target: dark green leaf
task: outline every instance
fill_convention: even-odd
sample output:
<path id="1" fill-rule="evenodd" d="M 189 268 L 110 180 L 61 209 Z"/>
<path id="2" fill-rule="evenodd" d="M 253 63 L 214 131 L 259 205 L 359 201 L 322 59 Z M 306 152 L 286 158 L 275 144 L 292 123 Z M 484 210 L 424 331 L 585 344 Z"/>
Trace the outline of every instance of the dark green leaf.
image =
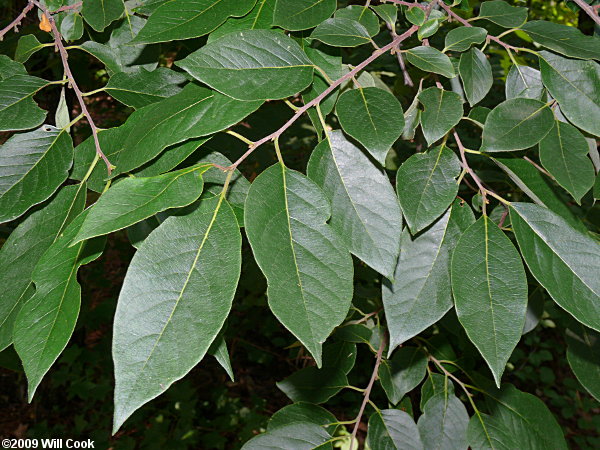
<path id="1" fill-rule="evenodd" d="M 242 450 L 263 450 L 270 449 L 293 450 L 311 450 L 323 444 L 331 438 L 322 426 L 307 422 L 297 422 L 279 427 L 257 436 L 245 443 Z"/>
<path id="2" fill-rule="evenodd" d="M 405 12 L 405 16 L 408 21 L 413 24 L 419 26 L 423 25 L 426 19 L 426 15 L 423 9 L 419 7 L 410 7 Z"/>
<path id="3" fill-rule="evenodd" d="M 374 412 L 369 419 L 368 426 L 367 442 L 371 450 L 424 450 L 419 431 L 416 424 L 410 415 L 403 411 L 394 409 L 388 409 Z"/>
<path id="4" fill-rule="evenodd" d="M 429 46 L 421 46 L 406 50 L 406 58 L 409 62 L 425 72 L 431 72 L 439 74 L 452 79 L 456 74 L 453 66 L 449 58 L 440 51 Z"/>
<path id="5" fill-rule="evenodd" d="M 286 426 L 294 422 L 304 422 L 313 423 L 320 426 L 324 426 L 335 423 L 336 419 L 334 415 L 322 407 L 310 403 L 301 402 L 288 405 L 279 410 L 271 416 L 267 425 L 267 430 L 272 430 L 279 427 Z M 335 431 L 336 425 L 331 425 L 325 428 L 330 434 Z"/>
<path id="6" fill-rule="evenodd" d="M 351 19 L 356 21 L 363 25 L 371 37 L 376 35 L 379 31 L 379 20 L 375 13 L 367 6 L 351 5 L 345 8 L 337 10 L 334 15 L 335 18 L 342 18 Z"/>
<path id="7" fill-rule="evenodd" d="M 539 20 L 529 22 L 521 27 L 533 40 L 543 46 L 569 57 L 588 59 L 600 59 L 600 39 L 595 36 L 589 36 L 585 35 L 575 27 L 557 23 Z"/>
<path id="8" fill-rule="evenodd" d="M 296 31 L 312 28 L 329 18 L 333 14 L 336 9 L 336 0 L 277 0 L 274 15 L 273 21 L 275 25 L 287 30 Z"/>
<path id="9" fill-rule="evenodd" d="M 418 421 L 418 427 L 423 444 L 425 449 L 463 450 L 467 450 L 467 429 L 469 421 L 469 417 L 466 409 L 462 402 L 452 394 L 448 396 L 444 392 L 434 395 L 424 406 L 424 412 Z"/>
<path id="10" fill-rule="evenodd" d="M 485 28 L 475 27 L 468 27 L 462 26 L 451 30 L 446 34 L 445 41 L 445 47 L 443 52 L 450 51 L 462 52 L 467 50 L 474 44 L 481 44 L 486 39 L 487 31 Z"/>
<path id="11" fill-rule="evenodd" d="M 505 87 L 506 99 L 521 97 L 541 100 L 544 93 L 544 87 L 543 85 L 540 71 L 532 67 L 519 65 L 512 65 L 507 76 Z"/>
<path id="12" fill-rule="evenodd" d="M 516 7 L 510 5 L 504 1 L 498 0 L 494 0 L 492 1 L 485 1 L 481 3 L 480 13 L 478 18 L 482 19 L 486 19 L 500 26 L 507 28 L 520 27 L 527 19 L 528 9 L 524 7 Z"/>
<path id="13" fill-rule="evenodd" d="M 332 46 L 339 47 L 356 47 L 371 42 L 371 38 L 369 32 L 362 24 L 355 20 L 344 18 L 337 18 L 327 19 L 327 20 L 319 24 L 311 34 L 311 38 L 318 40 Z"/>
<path id="14" fill-rule="evenodd" d="M 277 387 L 287 395 L 292 401 L 297 402 L 301 401 L 318 404 L 325 402 L 335 395 L 348 384 L 346 374 L 338 368 L 332 367 L 324 367 L 320 369 L 315 366 L 310 366 L 296 372 L 283 380 L 277 383 Z"/>
<path id="15" fill-rule="evenodd" d="M 379 380 L 390 402 L 395 405 L 400 402 L 403 396 L 414 389 L 421 382 L 425 376 L 427 364 L 427 356 L 423 351 L 416 347 L 404 346 L 395 351 L 391 359 L 383 360 L 379 368 Z"/>
<path id="16" fill-rule="evenodd" d="M 79 39 L 83 36 L 84 26 L 82 17 L 79 13 L 75 13 L 66 14 L 60 21 L 59 30 L 63 37 L 67 41 L 74 41 Z"/>
<path id="17" fill-rule="evenodd" d="M 429 19 L 419 28 L 418 33 L 418 37 L 420 41 L 431 36 L 435 34 L 439 28 L 440 22 L 436 19 Z"/>
<path id="18" fill-rule="evenodd" d="M 15 75 L 27 75 L 27 71 L 22 63 L 17 62 L 5 55 L 0 55 L 0 81 L 4 80 L 11 77 Z"/>
<path id="19" fill-rule="evenodd" d="M 427 376 L 421 387 L 420 409 L 424 412 L 427 401 L 436 395 L 441 394 L 447 397 L 454 396 L 454 385 L 449 377 L 433 372 L 428 372 Z"/>
<path id="20" fill-rule="evenodd" d="M 100 32 L 102 31 L 115 20 L 117 19 L 125 12 L 123 0 L 83 0 L 82 14 L 86 22 L 95 30 Z"/>
<path id="21" fill-rule="evenodd" d="M 567 330 L 566 336 L 568 345 L 567 354 L 567 359 L 574 373 L 579 381 L 585 388 L 596 400 L 600 401 L 600 334 L 583 326 L 579 325 L 576 328 Z"/>
<path id="22" fill-rule="evenodd" d="M 277 0 L 258 0 L 253 8 L 249 13 L 242 17 L 230 17 L 220 26 L 209 35 L 208 43 L 227 34 L 236 31 L 258 29 L 269 29 L 273 24 L 274 9 Z"/>
<path id="23" fill-rule="evenodd" d="M 39 42 L 36 36 L 32 34 L 28 34 L 21 37 L 18 42 L 15 52 L 15 61 L 22 63 L 24 63 L 35 53 L 45 47 L 45 45 Z"/>
<path id="24" fill-rule="evenodd" d="M 33 95 L 48 84 L 45 80 L 32 76 L 19 74 L 5 78 L 0 81 L 0 131 L 10 131 L 25 130 L 37 127 L 43 122 L 46 116 L 46 111 L 39 108 L 33 99 Z"/>
<path id="25" fill-rule="evenodd" d="M 396 5 L 390 4 L 379 4 L 381 5 L 370 6 L 377 14 L 383 20 L 390 26 L 393 28 L 397 19 L 397 14 L 398 10 Z"/>
<path id="26" fill-rule="evenodd" d="M 471 106 L 476 104 L 485 98 L 492 86 L 493 82 L 492 68 L 483 52 L 477 48 L 473 48 L 462 54 L 459 63 L 459 71 L 463 85 L 465 94 Z"/>
<path id="27" fill-rule="evenodd" d="M 419 101 L 423 105 L 424 110 L 421 114 L 421 124 L 423 132 L 428 144 L 431 145 L 441 138 L 453 128 L 461 119 L 463 115 L 463 101 L 460 95 L 454 92 L 448 91 L 435 87 L 431 87 L 421 92 L 418 96 Z"/>
<path id="28" fill-rule="evenodd" d="M 215 357 L 217 361 L 226 372 L 232 382 L 234 381 L 234 375 L 229 356 L 229 354 L 226 343 L 222 335 L 216 338 L 211 345 L 207 351 L 207 353 Z"/>
<path id="29" fill-rule="evenodd" d="M 154 159 L 135 171 L 134 176 L 141 177 L 149 177 L 159 175 L 167 172 L 176 167 L 188 157 L 197 149 L 207 142 L 211 138 L 194 138 L 179 144 L 176 144 L 168 148 L 162 153 Z M 228 161 L 224 165 L 228 165 L 232 162 Z"/>

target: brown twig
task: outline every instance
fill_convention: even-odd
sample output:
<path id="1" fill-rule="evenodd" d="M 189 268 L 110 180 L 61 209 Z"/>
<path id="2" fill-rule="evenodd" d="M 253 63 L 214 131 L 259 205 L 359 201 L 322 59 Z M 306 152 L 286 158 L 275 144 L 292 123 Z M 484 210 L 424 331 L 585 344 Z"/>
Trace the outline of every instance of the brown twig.
<path id="1" fill-rule="evenodd" d="M 483 210 L 485 213 L 485 206 L 488 202 L 487 198 L 487 194 L 489 191 L 483 184 L 481 180 L 470 167 L 466 159 L 465 148 L 456 131 L 453 129 L 453 136 L 457 145 L 459 149 L 461 160 L 461 165 L 467 172 L 471 177 L 476 184 L 482 196 L 483 200 Z"/>
<path id="2" fill-rule="evenodd" d="M 79 102 L 83 113 L 87 119 L 91 129 L 95 145 L 96 152 L 99 157 L 103 159 L 107 167 L 108 173 L 110 176 L 113 166 L 101 149 L 98 137 L 98 130 L 85 104 L 82 93 L 75 80 L 68 63 L 68 54 L 62 42 L 62 36 L 58 30 L 54 19 L 48 9 L 36 0 L 29 0 L 34 4 L 46 15 L 50 24 L 56 48 L 60 55 L 65 75 L 74 91 Z"/>
<path id="3" fill-rule="evenodd" d="M 375 381 L 376 381 L 378 374 L 378 370 L 381 363 L 383 353 L 385 349 L 387 342 L 387 335 L 384 333 L 381 339 L 380 345 L 378 351 L 376 355 L 376 360 L 372 374 L 369 382 L 363 394 L 364 398 L 360 407 L 351 436 L 350 444 L 350 448 L 352 449 L 361 421 L 362 416 L 366 407 L 366 405 L 369 401 L 370 394 Z"/>
<path id="4" fill-rule="evenodd" d="M 72 5 L 66 5 L 61 7 L 56 10 L 50 12 L 52 15 L 71 10 L 77 9 L 81 7 L 83 3 L 84 2 L 80 1 Z"/>
<path id="5" fill-rule="evenodd" d="M 34 4 L 29 2 L 23 9 L 19 15 L 7 26 L 0 31 L 0 41 L 2 41 L 4 36 L 9 30 L 14 28 L 16 33 L 18 31 L 17 27 L 21 24 L 21 22 L 32 8 L 33 8 Z"/>
<path id="6" fill-rule="evenodd" d="M 406 68 L 405 62 L 401 52 L 395 51 L 396 56 L 404 79 L 404 84 L 410 87 L 415 87 L 411 77 Z M 387 27 L 393 39 L 395 39 L 397 36 L 393 26 L 387 22 Z M 398 45 L 398 50 L 401 45 Z"/>
<path id="7" fill-rule="evenodd" d="M 597 7 L 595 8 L 589 5 L 583 0 L 573 0 L 573 2 L 577 4 L 581 10 L 582 10 L 595 22 L 600 25 L 600 17 L 597 12 Z"/>

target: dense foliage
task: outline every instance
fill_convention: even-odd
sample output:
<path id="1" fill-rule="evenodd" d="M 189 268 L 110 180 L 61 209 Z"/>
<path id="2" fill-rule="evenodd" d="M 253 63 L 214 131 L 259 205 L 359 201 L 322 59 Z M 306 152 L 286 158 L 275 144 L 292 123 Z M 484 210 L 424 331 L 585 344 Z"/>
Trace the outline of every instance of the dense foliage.
<path id="1" fill-rule="evenodd" d="M 551 329 L 575 377 L 565 387 L 585 397 L 576 408 L 597 410 L 600 393 L 600 278 L 599 211 L 600 61 L 599 8 L 584 0 L 529 8 L 499 0 L 479 2 L 433 0 L 416 3 L 396 0 L 356 2 L 329 0 L 28 0 L 0 32 L 0 131 L 6 134 L 0 150 L 0 219 L 4 241 L 0 250 L 0 363 L 25 372 L 30 402 L 51 370 L 87 383 L 98 366 L 107 367 L 110 349 L 104 345 L 101 363 L 76 344 L 66 348 L 80 324 L 111 320 L 114 378 L 113 442 L 132 445 L 121 437 L 129 424 L 149 429 L 144 445 L 162 445 L 167 434 L 180 433 L 170 446 L 224 447 L 219 431 L 237 430 L 227 445 L 246 448 L 366 448 L 431 449 L 568 448 L 563 430 L 544 401 L 557 402 L 534 386 L 543 385 L 552 393 L 558 371 L 534 371 L 547 360 L 546 332 Z M 239 356 L 243 364 L 263 364 L 278 381 L 259 396 L 279 408 L 283 394 L 293 402 L 275 412 L 266 426 L 252 414 L 242 427 L 213 420 L 201 438 L 190 413 L 175 427 L 161 427 L 164 418 L 141 426 L 139 416 L 153 399 L 171 395 L 178 409 L 196 393 L 187 383 L 191 369 L 219 364 L 232 381 L 241 374 L 227 347 L 242 340 L 258 353 Z M 89 306 L 94 277 L 77 275 L 82 266 L 114 254 L 117 246 L 127 267 L 116 301 L 102 309 Z M 226 396 L 228 382 L 222 377 L 204 388 L 215 392 L 203 406 L 186 409 L 211 418 L 226 416 L 236 396 Z M 104 121 L 91 99 L 107 101 L 117 113 Z M 600 444 L 596 438 L 568 439 L 581 448 Z M 102 401 L 113 386 L 103 386 L 89 401 Z M 271 354 L 296 363 L 280 368 Z M 130 261 L 122 238 L 136 251 Z M 16 30 L 37 14 L 34 26 Z M 58 359 L 78 369 L 63 371 Z M 111 278 L 102 268 L 95 279 Z M 108 442 L 108 429 L 97 435 Z"/>

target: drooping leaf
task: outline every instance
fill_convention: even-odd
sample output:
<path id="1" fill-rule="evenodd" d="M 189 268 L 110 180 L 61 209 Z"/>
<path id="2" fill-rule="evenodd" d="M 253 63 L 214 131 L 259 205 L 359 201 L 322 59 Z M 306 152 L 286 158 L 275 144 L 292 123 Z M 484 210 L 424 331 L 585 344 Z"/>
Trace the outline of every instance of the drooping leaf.
<path id="1" fill-rule="evenodd" d="M 367 29 L 358 21 L 352 19 L 335 17 L 322 22 L 318 25 L 311 34 L 311 38 L 318 40 L 326 44 L 336 47 L 354 47 L 367 44 L 371 41 L 371 37 Z"/>
<path id="2" fill-rule="evenodd" d="M 115 432 L 136 409 L 162 393 L 174 382 L 182 378 L 201 360 L 220 331 L 229 313 L 239 278 L 241 266 L 241 236 L 233 211 L 220 196 L 201 201 L 197 209 L 187 215 L 169 217 L 145 240 L 131 262 L 120 294 L 115 315 L 113 342 L 113 357 L 115 368 L 115 404 L 114 427 Z"/>
<path id="3" fill-rule="evenodd" d="M 258 0 L 251 11 L 247 14 L 241 17 L 230 17 L 220 26 L 209 35 L 208 43 L 227 34 L 236 31 L 258 29 L 269 29 L 273 24 L 274 11 L 277 0 Z"/>
<path id="4" fill-rule="evenodd" d="M 75 243 L 97 236 L 101 236 L 126 227 L 152 216 L 161 211 L 171 208 L 182 207 L 190 204 L 200 197 L 203 187 L 202 173 L 209 169 L 210 165 L 188 168 L 153 177 L 128 177 L 117 183 L 105 192 L 90 209 L 81 227 L 73 241 Z"/>
<path id="5" fill-rule="evenodd" d="M 62 189 L 46 204 L 26 217 L 12 232 L 0 250 L 0 272 L 3 278 L 3 289 L 0 295 L 0 352 L 12 343 L 14 321 L 23 304 L 33 295 L 34 290 L 31 278 L 33 270 L 39 259 L 49 247 L 53 244 L 70 221 L 83 210 L 85 202 L 85 190 L 81 184 L 77 186 L 67 186 Z"/>
<path id="6" fill-rule="evenodd" d="M 427 377 L 421 387 L 420 409 L 424 412 L 427 401 L 437 394 L 444 394 L 446 397 L 454 395 L 454 385 L 451 379 L 447 376 L 432 372 L 428 372 Z"/>
<path id="7" fill-rule="evenodd" d="M 211 32 L 224 22 L 229 16 L 238 17 L 243 16 L 249 12 L 257 0 L 172 0 L 164 3 L 152 13 L 146 24 L 134 39 L 135 44 L 144 43 L 168 42 L 174 40 L 187 39 L 202 36 Z"/>
<path id="8" fill-rule="evenodd" d="M 462 54 L 459 63 L 459 71 L 465 94 L 471 106 L 480 102 L 487 94 L 491 88 L 493 83 L 493 78 L 491 66 L 483 52 L 477 48 L 473 48 Z"/>
<path id="9" fill-rule="evenodd" d="M 587 156 L 589 148 L 584 136 L 574 127 L 567 122 L 555 121 L 554 127 L 539 144 L 539 152 L 540 160 L 544 168 L 555 178 L 557 182 L 571 194 L 577 202 L 581 204 L 581 199 L 593 186 L 595 179 L 595 172 L 592 162 Z"/>
<path id="10" fill-rule="evenodd" d="M 142 68 L 151 71 L 155 70 L 158 66 L 157 62 L 159 58 L 159 46 L 153 46 L 135 42 L 134 39 L 146 24 L 147 19 L 134 15 L 129 14 L 127 18 L 119 23 L 119 25 L 113 28 L 110 38 L 107 44 L 113 54 L 117 57 L 120 67 L 119 71 L 133 71 Z"/>
<path id="11" fill-rule="evenodd" d="M 441 138 L 457 124 L 461 119 L 463 115 L 463 101 L 460 95 L 454 92 L 448 91 L 435 87 L 431 87 L 421 92 L 418 96 L 419 102 L 423 105 L 424 109 L 420 119 L 423 132 L 428 144 L 431 145 Z"/>
<path id="12" fill-rule="evenodd" d="M 356 21 L 363 25 L 371 37 L 375 36 L 379 32 L 380 26 L 378 17 L 368 6 L 358 5 L 351 5 L 344 8 L 336 10 L 334 16 L 336 18 L 342 18 L 351 19 Z"/>
<path id="13" fill-rule="evenodd" d="M 14 346 L 21 359 L 28 381 L 28 398 L 30 403 L 42 379 L 67 345 L 76 324 L 81 302 L 81 287 L 77 280 L 77 272 L 79 267 L 99 257 L 104 247 L 104 239 L 97 239 L 81 243 L 69 248 L 70 243 L 85 217 L 87 213 L 83 212 L 73 220 L 42 256 L 37 263 L 32 274 L 32 280 L 35 285 L 35 293 L 22 306 L 15 319 L 13 335 Z"/>
<path id="14" fill-rule="evenodd" d="M 540 71 L 532 67 L 520 65 L 512 65 L 507 76 L 505 87 L 506 99 L 521 97 L 541 100 L 544 93 L 544 85 L 543 85 Z"/>
<path id="15" fill-rule="evenodd" d="M 335 0 L 277 0 L 274 13 L 273 20 L 273 24 L 287 30 L 294 31 L 304 30 L 315 27 L 330 17 L 336 9 L 337 4 Z"/>
<path id="16" fill-rule="evenodd" d="M 330 439 L 331 437 L 322 426 L 309 422 L 295 422 L 270 430 L 251 439 L 243 445 L 242 450 L 261 450 L 270 449 L 293 450 L 311 450 L 320 446 Z"/>
<path id="17" fill-rule="evenodd" d="M 518 7 L 509 5 L 507 2 L 500 0 L 482 2 L 478 19 L 486 19 L 496 24 L 506 28 L 512 28 L 521 26 L 527 20 L 528 9 L 524 7 Z"/>
<path id="18" fill-rule="evenodd" d="M 531 272 L 548 292 L 553 300 L 583 324 L 600 332 L 600 278 L 597 273 L 597 269 L 600 265 L 600 246 L 589 236 L 573 228 L 561 217 L 546 208 L 534 204 L 524 203 L 512 203 L 510 211 L 511 223 L 518 242 L 521 253 Z"/>
<path id="19" fill-rule="evenodd" d="M 487 31 L 485 28 L 477 27 L 466 27 L 462 26 L 451 30 L 445 35 L 445 47 L 443 52 L 450 51 L 462 52 L 468 50 L 473 44 L 481 44 L 486 39 Z"/>
<path id="20" fill-rule="evenodd" d="M 473 214 L 468 205 L 461 206 L 456 201 L 453 206 L 431 226 L 416 237 L 412 237 L 406 228 L 402 233 L 399 258 L 394 276 L 394 282 L 384 281 L 382 288 L 382 296 L 390 337 L 390 349 L 393 349 L 440 320 L 453 305 L 450 280 L 450 256 L 460 236 L 475 220 Z"/>
<path id="21" fill-rule="evenodd" d="M 419 47 L 412 48 L 406 51 L 406 57 L 407 61 L 425 72 L 431 72 L 439 74 L 452 79 L 456 74 L 453 66 L 449 58 L 444 54 L 435 48 L 428 46 L 421 46 Z"/>
<path id="22" fill-rule="evenodd" d="M 588 36 L 583 34 L 580 30 L 575 27 L 548 21 L 536 20 L 527 23 L 521 27 L 534 41 L 549 49 L 557 52 L 569 57 L 587 59 L 600 59 L 600 39 L 595 36 Z"/>
<path id="23" fill-rule="evenodd" d="M 554 116 L 548 105 L 538 100 L 526 98 L 514 98 L 505 101 L 494 108 L 487 117 L 484 127 L 481 150 L 487 152 L 511 151 L 524 149 L 534 146 L 544 138 L 554 125 Z"/>
<path id="24" fill-rule="evenodd" d="M 298 44 L 290 38 L 275 31 L 258 29 L 230 33 L 204 46 L 176 63 L 200 81 L 229 96 L 242 100 L 260 100 L 285 98 L 300 92 L 311 83 L 313 76 L 312 64 Z"/>
<path id="25" fill-rule="evenodd" d="M 574 329 L 568 329 L 566 335 L 568 347 L 567 352 L 567 359 L 572 370 L 578 380 L 584 387 L 596 400 L 600 401 L 600 334 L 578 324 Z"/>
<path id="26" fill-rule="evenodd" d="M 439 146 L 425 153 L 417 153 L 404 162 L 397 173 L 396 188 L 403 213 L 412 234 L 416 234 L 430 224 L 444 212 L 454 199 L 458 191 L 458 186 L 455 179 L 460 174 L 460 163 L 453 151 L 444 146 Z"/>
<path id="27" fill-rule="evenodd" d="M 376 411 L 370 416 L 368 424 L 367 443 L 372 450 L 422 450 L 424 449 L 417 425 L 409 414 L 403 411 L 395 409 L 384 410 Z"/>
<path id="28" fill-rule="evenodd" d="M 427 363 L 427 356 L 423 351 L 416 347 L 404 346 L 395 351 L 390 360 L 383 360 L 379 368 L 379 380 L 390 402 L 395 405 L 400 402 L 403 396 L 412 390 L 422 381 L 425 376 Z"/>
<path id="29" fill-rule="evenodd" d="M 234 375 L 229 356 L 229 354 L 225 340 L 221 334 L 213 342 L 207 351 L 207 353 L 215 357 L 217 361 L 226 372 L 230 380 L 234 382 Z"/>
<path id="30" fill-rule="evenodd" d="M 25 130 L 37 127 L 43 122 L 46 116 L 46 111 L 38 107 L 36 103 L 33 99 L 33 95 L 48 84 L 44 79 L 26 75 L 17 74 L 0 80 L 0 131 L 12 131 Z"/>
<path id="31" fill-rule="evenodd" d="M 135 171 L 133 176 L 140 177 L 150 177 L 160 175 L 170 171 L 184 161 L 200 147 L 207 142 L 211 138 L 194 138 L 179 144 L 176 144 L 168 148 L 158 156 Z M 230 162 L 225 164 L 229 165 Z"/>
<path id="32" fill-rule="evenodd" d="M 46 46 L 40 42 L 34 34 L 30 34 L 20 37 L 15 52 L 15 56 L 14 58 L 16 62 L 24 63 L 35 53 Z"/>
<path id="33" fill-rule="evenodd" d="M 393 27 L 397 19 L 398 9 L 396 5 L 392 4 L 382 4 L 378 5 L 370 6 L 376 14 L 389 25 Z"/>
<path id="34" fill-rule="evenodd" d="M 360 142 L 380 164 L 384 164 L 386 155 L 394 142 L 399 138 L 404 126 L 404 117 L 400 102 L 390 93 L 382 89 L 368 87 L 348 90 L 339 97 L 336 108 L 337 115 L 343 130 Z"/>
<path id="35" fill-rule="evenodd" d="M 95 30 L 99 32 L 103 31 L 106 27 L 121 16 L 125 12 L 124 7 L 124 2 L 121 0 L 83 0 L 82 14 L 86 22 Z"/>
<path id="36" fill-rule="evenodd" d="M 417 423 L 423 445 L 425 449 L 430 449 L 434 448 L 446 450 L 466 450 L 468 446 L 467 443 L 467 429 L 469 422 L 469 417 L 466 409 L 463 403 L 456 397 L 442 392 L 433 396 L 425 405 L 423 414 L 419 419 Z"/>
<path id="37" fill-rule="evenodd" d="M 509 239 L 485 214 L 464 232 L 457 244 L 453 253 L 451 269 L 452 287 L 457 315 L 469 338 L 477 348 L 489 366 L 498 386 L 507 361 L 521 337 L 527 306 L 527 281 L 524 268 L 518 252 Z"/>
<path id="38" fill-rule="evenodd" d="M 245 227 L 256 261 L 267 278 L 269 306 L 279 321 L 304 344 L 320 366 L 321 362 L 321 346 L 333 329 L 342 322 L 349 308 L 352 296 L 353 267 L 350 254 L 335 232 L 326 222 L 332 213 L 325 195 L 316 184 L 304 176 L 281 165 L 274 165 L 260 174 L 251 185 L 245 205 Z"/>
<path id="39" fill-rule="evenodd" d="M 336 423 L 336 418 L 332 413 L 320 406 L 314 404 L 303 402 L 298 402 L 286 406 L 274 413 L 269 420 L 267 427 L 268 431 L 296 422 L 306 422 L 313 423 L 320 426 L 325 426 L 325 429 L 330 433 L 335 432 L 336 425 L 328 425 Z"/>
<path id="40" fill-rule="evenodd" d="M 68 106 L 66 101 L 65 90 L 63 87 L 61 91 L 58 104 L 56 108 L 55 117 L 55 123 L 57 128 L 61 129 L 65 129 L 66 133 L 70 133 L 70 126 L 71 120 Z"/>
<path id="41" fill-rule="evenodd" d="M 392 277 L 399 251 L 399 243 L 398 236 L 402 223 L 401 213 L 397 198 L 386 174 L 372 163 L 364 153 L 347 139 L 341 131 L 327 132 L 327 138 L 319 143 L 312 153 L 307 170 L 308 176 L 320 186 L 332 205 L 330 225 L 337 232 L 345 246 L 355 255 L 377 271 L 388 277 Z"/>
<path id="42" fill-rule="evenodd" d="M 600 65 L 593 61 L 583 61 L 564 58 L 546 51 L 542 51 L 539 58 L 542 78 L 544 84 L 554 99 L 558 101 L 562 112 L 575 126 L 596 136 L 600 136 L 600 88 Z"/>
<path id="43" fill-rule="evenodd" d="M 45 125 L 38 129 L 25 133 L 15 134 L 0 147 L 0 223 L 12 220 L 20 216 L 31 207 L 49 198 L 59 187 L 67 177 L 69 169 L 72 163 L 73 153 L 72 141 L 66 130 L 60 130 L 49 125 Z"/>
<path id="44" fill-rule="evenodd" d="M 348 383 L 346 374 L 340 369 L 333 367 L 325 367 L 320 369 L 315 366 L 309 366 L 298 371 L 281 381 L 277 383 L 277 387 L 287 395 L 292 401 L 297 402 L 301 401 L 318 404 L 325 402 L 342 390 Z"/>

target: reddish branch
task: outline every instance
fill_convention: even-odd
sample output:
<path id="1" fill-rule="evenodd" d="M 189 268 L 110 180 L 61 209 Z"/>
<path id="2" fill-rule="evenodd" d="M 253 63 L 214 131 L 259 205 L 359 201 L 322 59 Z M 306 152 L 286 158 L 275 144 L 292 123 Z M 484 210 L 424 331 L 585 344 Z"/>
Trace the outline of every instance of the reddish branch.
<path id="1" fill-rule="evenodd" d="M 5 34 L 9 31 L 14 28 L 16 33 L 18 31 L 17 28 L 30 10 L 33 8 L 34 4 L 29 2 L 24 8 L 20 14 L 7 26 L 0 31 L 0 41 L 2 40 Z"/>
<path id="2" fill-rule="evenodd" d="M 410 87 L 414 87 L 414 84 L 408 72 L 401 52 L 397 51 L 395 53 L 401 70 L 403 75 L 404 80 L 404 84 Z M 394 27 L 388 23 L 387 27 L 393 39 L 394 39 L 398 36 L 395 31 Z M 399 50 L 399 44 L 397 48 Z"/>
<path id="3" fill-rule="evenodd" d="M 87 119 L 91 129 L 97 155 L 105 162 L 109 175 L 111 174 L 113 166 L 101 149 L 98 137 L 98 129 L 85 104 L 82 93 L 77 84 L 74 78 L 68 63 L 68 54 L 62 42 L 62 36 L 56 27 L 56 23 L 50 11 L 36 0 L 30 0 L 32 4 L 35 4 L 46 16 L 50 24 L 56 48 L 60 55 L 65 74 L 71 87 L 72 87 L 81 106 L 82 112 Z"/>
<path id="4" fill-rule="evenodd" d="M 67 11 L 77 9 L 82 6 L 83 1 L 81 1 L 71 5 L 66 5 L 59 8 L 57 10 L 51 11 L 51 14 L 56 14 Z"/>
<path id="5" fill-rule="evenodd" d="M 598 24 L 600 25 L 600 18 L 597 11 L 598 6 L 595 8 L 590 5 L 589 5 L 583 0 L 573 0 L 579 7 L 582 10 L 594 21 Z"/>

